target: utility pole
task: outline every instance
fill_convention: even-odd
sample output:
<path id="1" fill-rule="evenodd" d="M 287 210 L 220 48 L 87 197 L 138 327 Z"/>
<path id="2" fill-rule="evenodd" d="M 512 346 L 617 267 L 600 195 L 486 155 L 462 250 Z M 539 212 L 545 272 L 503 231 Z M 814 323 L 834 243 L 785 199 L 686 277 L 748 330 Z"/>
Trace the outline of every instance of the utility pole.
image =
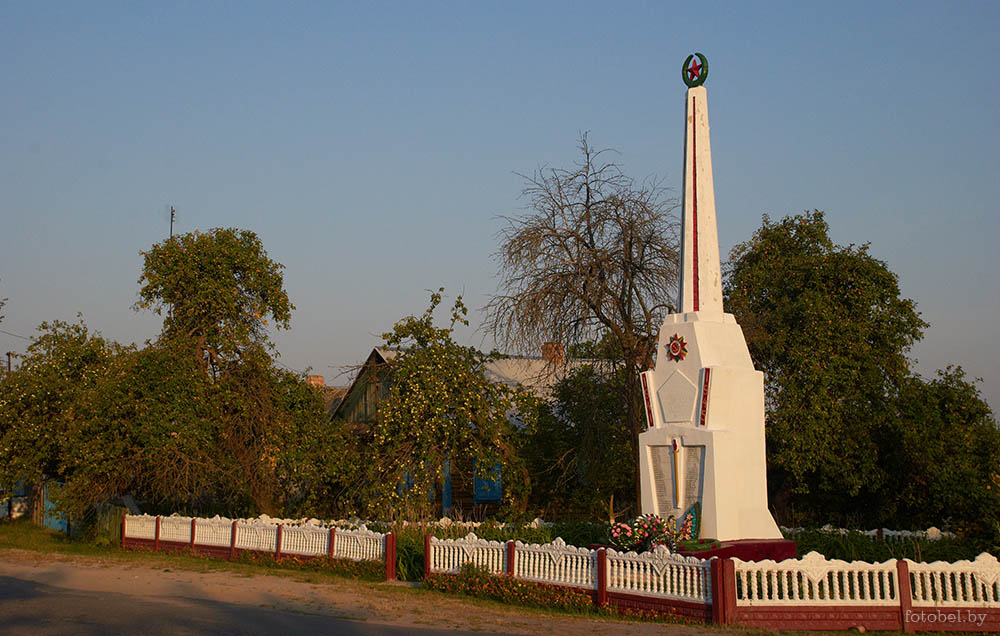
<path id="1" fill-rule="evenodd" d="M 170 238 L 172 238 L 173 234 L 173 228 L 175 217 L 175 210 L 173 206 L 171 206 L 170 211 Z"/>
<path id="2" fill-rule="evenodd" d="M 9 351 L 6 353 L 7 359 L 7 371 L 11 373 L 12 367 L 12 357 L 17 354 L 14 353 L 16 352 Z"/>

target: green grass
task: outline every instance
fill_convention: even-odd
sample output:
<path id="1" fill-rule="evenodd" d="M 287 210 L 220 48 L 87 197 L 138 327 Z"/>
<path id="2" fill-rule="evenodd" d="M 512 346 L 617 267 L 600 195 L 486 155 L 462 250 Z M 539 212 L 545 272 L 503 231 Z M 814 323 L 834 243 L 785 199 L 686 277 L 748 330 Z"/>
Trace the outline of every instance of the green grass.
<path id="1" fill-rule="evenodd" d="M 9 549 L 23 550 L 32 552 L 99 559 L 106 562 L 141 565 L 152 567 L 166 567 L 201 572 L 225 571 L 244 576 L 263 574 L 288 577 L 311 583 L 329 583 L 347 580 L 374 580 L 369 576 L 353 576 L 341 571 L 320 569 L 317 563 L 301 562 L 290 560 L 276 561 L 266 555 L 248 556 L 232 561 L 188 553 L 155 552 L 148 550 L 131 550 L 84 541 L 75 541 L 61 533 L 36 526 L 24 519 L 0 522 L 0 550 Z"/>

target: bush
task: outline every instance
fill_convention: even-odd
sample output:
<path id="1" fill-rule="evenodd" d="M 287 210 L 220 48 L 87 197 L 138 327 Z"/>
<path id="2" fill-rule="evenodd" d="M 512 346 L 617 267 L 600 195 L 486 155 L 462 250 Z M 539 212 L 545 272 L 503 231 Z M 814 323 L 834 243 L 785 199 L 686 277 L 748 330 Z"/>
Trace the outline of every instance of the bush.
<path id="1" fill-rule="evenodd" d="M 326 572 L 333 573 L 350 578 L 373 581 L 382 581 L 385 577 L 385 567 L 383 561 L 356 561 L 349 559 L 342 559 L 323 557 L 309 559 L 292 556 L 284 556 L 278 561 L 273 554 L 250 551 L 241 551 L 235 561 L 268 568 L 294 569 L 308 571 Z"/>
<path id="2" fill-rule="evenodd" d="M 949 538 L 933 540 L 911 538 L 904 541 L 896 541 L 874 538 L 855 530 L 843 534 L 809 529 L 786 534 L 786 538 L 796 541 L 796 551 L 799 558 L 812 551 L 820 552 L 828 559 L 835 559 L 847 561 L 864 561 L 874 563 L 882 562 L 892 559 L 909 559 L 922 562 L 972 560 L 987 548 L 975 542 Z"/>
<path id="3" fill-rule="evenodd" d="M 424 584 L 428 589 L 449 593 L 496 600 L 504 603 L 577 612 L 588 612 L 595 609 L 591 595 L 587 592 L 576 588 L 546 585 L 506 576 L 493 575 L 485 568 L 466 563 L 457 574 L 433 574 L 425 579 Z"/>

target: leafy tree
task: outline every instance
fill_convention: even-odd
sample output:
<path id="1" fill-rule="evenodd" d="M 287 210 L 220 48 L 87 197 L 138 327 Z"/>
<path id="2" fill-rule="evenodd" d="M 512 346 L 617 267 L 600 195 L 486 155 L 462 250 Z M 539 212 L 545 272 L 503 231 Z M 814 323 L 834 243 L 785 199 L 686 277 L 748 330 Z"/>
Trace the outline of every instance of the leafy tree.
<path id="1" fill-rule="evenodd" d="M 116 357 L 103 375 L 78 397 L 74 421 L 68 440 L 73 451 L 63 460 L 67 467 L 63 506 L 75 512 L 82 512 L 92 505 L 127 494 L 135 494 L 150 502 L 170 502 L 180 509 L 196 509 L 199 497 L 219 497 L 220 484 L 239 477 L 226 472 L 226 455 L 219 452 L 220 409 L 212 393 L 212 383 L 200 364 L 184 349 L 156 343 L 137 351 L 128 351 Z"/>
<path id="2" fill-rule="evenodd" d="M 403 353 L 392 362 L 391 381 L 387 399 L 380 402 L 377 417 L 363 441 L 364 451 L 359 454 L 361 479 L 357 486 L 363 503 L 370 512 L 392 516 L 405 511 L 417 514 L 429 512 L 428 492 L 433 492 L 442 477 L 442 466 L 449 461 L 453 468 L 474 463 L 478 474 L 485 477 L 499 461 L 504 475 L 504 499 L 512 504 L 525 486 L 525 472 L 516 455 L 516 428 L 508 415 L 519 414 L 526 419 L 533 411 L 533 400 L 518 388 L 489 381 L 484 373 L 485 365 L 493 358 L 472 348 L 459 345 L 451 338 L 457 324 L 467 325 L 467 311 L 460 296 L 453 305 L 449 326 L 441 328 L 434 326 L 433 313 L 442 300 L 443 288 L 430 296 L 430 306 L 420 317 L 409 316 L 397 322 L 392 331 L 382 335 L 387 347 L 401 348 Z"/>
<path id="3" fill-rule="evenodd" d="M 66 478 L 68 460 L 78 450 L 70 443 L 76 422 L 80 396 L 98 381 L 121 349 L 118 345 L 90 332 L 85 323 L 81 320 L 75 324 L 59 321 L 41 323 L 38 329 L 40 334 L 33 339 L 19 368 L 4 376 L 0 388 L 0 455 L 5 459 L 0 465 L 0 498 L 8 494 L 18 482 L 38 484 L 49 478 L 62 480 Z"/>
<path id="4" fill-rule="evenodd" d="M 251 346 L 268 346 L 265 326 L 270 315 L 276 328 L 288 328 L 293 307 L 283 287 L 282 266 L 268 258 L 260 239 L 252 231 L 216 228 L 205 233 L 196 232 L 175 236 L 144 251 L 144 269 L 138 281 L 141 287 L 135 309 L 151 309 L 161 316 L 166 309 L 163 338 L 187 340 L 208 369 L 216 370 L 225 363 L 236 359 Z"/>
<path id="5" fill-rule="evenodd" d="M 831 241 L 823 214 L 817 211 L 773 221 L 765 215 L 761 227 L 750 240 L 732 248 L 724 290 L 727 306 L 745 331 L 752 359 L 765 374 L 769 481 L 773 502 L 780 510 L 794 504 L 798 512 L 850 515 L 859 511 L 858 502 L 883 491 L 889 476 L 879 460 L 879 432 L 892 424 L 895 399 L 909 377 L 906 353 L 925 326 L 911 300 L 901 298 L 897 278 L 885 264 L 868 254 L 868 246 L 837 246 Z"/>
<path id="6" fill-rule="evenodd" d="M 930 381 L 914 376 L 907 378 L 901 387 L 896 420 L 882 435 L 880 461 L 891 478 L 880 498 L 879 508 L 885 516 L 904 526 L 924 528 L 951 520 L 955 528 L 964 534 L 990 540 L 985 549 L 1000 544 L 1000 434 L 994 414 L 960 367 L 949 367 Z"/>
<path id="7" fill-rule="evenodd" d="M 241 490 L 238 494 L 253 504 L 255 510 L 274 515 L 293 506 L 304 497 L 303 489 L 318 467 L 307 462 L 311 458 L 319 459 L 310 448 L 323 440 L 315 438 L 316 429 L 323 424 L 325 412 L 319 390 L 306 384 L 302 376 L 277 368 L 262 347 L 245 351 L 240 364 L 227 370 L 213 388 L 220 407 L 220 452 L 232 462 L 232 472 L 239 478 Z"/>
<path id="8" fill-rule="evenodd" d="M 582 161 L 572 169 L 541 170 L 526 180 L 522 195 L 530 201 L 527 214 L 505 219 L 507 225 L 499 234 L 499 290 L 487 305 L 485 327 L 501 345 L 511 350 L 536 351 L 542 342 L 553 341 L 571 345 L 591 340 L 607 339 L 624 370 L 625 385 L 619 404 L 631 435 L 632 456 L 638 458 L 638 436 L 644 426 L 638 372 L 651 365 L 655 339 L 664 315 L 671 309 L 670 300 L 676 298 L 678 242 L 672 211 L 675 206 L 657 183 L 637 184 L 616 165 L 604 160 L 605 151 L 592 150 L 585 135 L 580 142 Z M 637 501 L 640 493 L 635 459 L 630 466 Z"/>
<path id="9" fill-rule="evenodd" d="M 625 384 L 624 374 L 620 369 L 611 373 L 587 364 L 573 371 L 556 385 L 552 396 L 555 400 L 541 405 L 537 425 L 525 435 L 521 453 L 528 465 L 532 480 L 531 501 L 544 519 L 567 515 L 606 516 L 613 524 L 622 506 L 631 500 L 632 478 L 630 467 L 633 463 L 629 433 L 619 401 Z"/>

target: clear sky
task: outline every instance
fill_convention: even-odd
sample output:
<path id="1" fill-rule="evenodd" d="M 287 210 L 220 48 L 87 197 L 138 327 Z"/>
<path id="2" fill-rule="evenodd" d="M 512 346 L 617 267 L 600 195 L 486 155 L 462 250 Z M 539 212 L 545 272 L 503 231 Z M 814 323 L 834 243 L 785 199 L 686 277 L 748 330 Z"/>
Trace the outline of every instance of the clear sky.
<path id="1" fill-rule="evenodd" d="M 824 210 L 837 243 L 865 243 L 900 276 L 902 289 L 932 325 L 913 353 L 923 374 L 956 363 L 978 378 L 990 404 L 1000 408 L 1000 286 L 997 275 L 1000 132 L 1000 2 L 685 2 L 113 3 L 4 1 L 0 5 L 0 298 L 9 297 L 1 330 L 28 336 L 42 320 L 73 319 L 78 311 L 107 338 L 139 343 L 158 334 L 158 318 L 134 311 L 142 250 L 167 237 L 169 205 L 177 208 L 176 232 L 235 226 L 257 231 L 271 257 L 285 265 L 286 287 L 296 307 L 290 330 L 275 335 L 283 364 L 300 371 L 309 366 L 336 385 L 340 366 L 360 361 L 398 317 L 425 309 L 428 289 L 443 286 L 478 309 L 495 289 L 496 216 L 519 211 L 520 173 L 574 162 L 578 135 L 587 130 L 594 146 L 616 148 L 625 171 L 638 178 L 657 175 L 679 190 L 683 128 L 682 61 L 693 50 L 706 53 L 721 253 L 753 234 L 765 212 L 775 218 L 813 208 Z M 26 341 L 0 332 L 2 350 L 23 351 Z M 478 345 L 482 337 L 470 330 L 461 337 Z"/>

